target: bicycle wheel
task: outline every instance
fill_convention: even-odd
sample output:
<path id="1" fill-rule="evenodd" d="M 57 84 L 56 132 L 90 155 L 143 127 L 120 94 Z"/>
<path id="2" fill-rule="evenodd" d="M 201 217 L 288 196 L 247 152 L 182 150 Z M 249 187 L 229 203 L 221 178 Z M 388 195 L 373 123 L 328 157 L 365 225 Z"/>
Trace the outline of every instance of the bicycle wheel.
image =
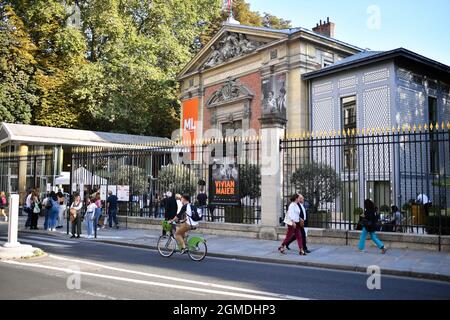
<path id="1" fill-rule="evenodd" d="M 175 252 L 176 246 L 176 241 L 173 237 L 166 235 L 164 235 L 159 237 L 157 244 L 157 248 L 160 255 L 167 258 L 171 256 Z"/>
<path id="2" fill-rule="evenodd" d="M 201 261 L 206 257 L 207 251 L 207 247 L 206 242 L 202 241 L 200 241 L 194 246 L 189 246 L 188 253 L 189 256 L 192 260 L 197 261 Z"/>

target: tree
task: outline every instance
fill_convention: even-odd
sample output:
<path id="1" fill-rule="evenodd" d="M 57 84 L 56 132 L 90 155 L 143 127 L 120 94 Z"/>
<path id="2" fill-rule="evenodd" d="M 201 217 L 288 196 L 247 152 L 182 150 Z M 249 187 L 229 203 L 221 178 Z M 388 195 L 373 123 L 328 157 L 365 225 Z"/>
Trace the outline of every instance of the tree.
<path id="1" fill-rule="evenodd" d="M 246 164 L 239 166 L 239 185 L 240 199 L 244 198 L 248 196 L 251 199 L 255 199 L 261 196 L 261 173 L 260 166 L 256 165 Z"/>
<path id="2" fill-rule="evenodd" d="M 198 179 L 195 173 L 188 167 L 182 164 L 171 164 L 161 168 L 158 174 L 158 181 L 160 188 L 160 190 L 164 192 L 169 191 L 182 194 L 187 194 L 191 195 L 195 193 L 197 186 Z"/>
<path id="3" fill-rule="evenodd" d="M 76 78 L 76 85 L 73 91 L 73 99 L 87 111 L 83 126 L 96 130 L 122 132 L 137 134 L 170 136 L 173 130 L 179 126 L 179 102 L 177 96 L 177 85 L 176 76 L 183 66 L 190 60 L 197 50 L 195 45 L 196 39 L 204 27 L 201 21 L 208 21 L 217 9 L 218 0 L 134 0 L 120 1 L 116 0 L 88 1 L 79 1 L 83 24 L 82 29 L 86 36 L 88 63 L 80 68 Z"/>
<path id="4" fill-rule="evenodd" d="M 291 181 L 294 185 L 297 191 L 303 195 L 307 201 L 311 201 L 313 212 L 317 212 L 321 204 L 333 202 L 335 198 L 339 195 L 341 187 L 341 181 L 339 176 L 331 166 L 325 164 L 312 162 L 308 164 L 304 165 L 299 168 L 292 174 Z"/>
<path id="5" fill-rule="evenodd" d="M 0 4 L 0 121 L 29 124 L 32 119 L 32 113 L 33 109 L 38 103 L 38 98 L 34 78 L 36 61 L 33 56 L 36 48 L 25 30 L 23 22 L 16 14 L 13 8 L 9 4 Z"/>
<path id="6" fill-rule="evenodd" d="M 130 185 L 131 187 L 130 191 L 135 195 L 147 193 L 148 189 L 147 175 L 144 169 L 136 166 L 130 165 L 122 165 L 116 169 L 111 175 L 113 183 L 117 185 Z"/>
<path id="7" fill-rule="evenodd" d="M 64 127 L 77 127 L 83 111 L 71 100 L 70 93 L 72 89 L 72 81 L 74 73 L 84 61 L 85 46 L 83 36 L 78 29 L 66 27 L 66 22 L 71 13 L 66 9 L 75 2 L 58 0 L 38 1 L 24 0 L 22 1 L 8 1 L 21 18 L 28 34 L 36 48 L 34 55 L 36 62 L 36 70 L 35 79 L 37 92 L 39 96 L 39 102 L 33 112 L 33 122 L 40 125 Z"/>

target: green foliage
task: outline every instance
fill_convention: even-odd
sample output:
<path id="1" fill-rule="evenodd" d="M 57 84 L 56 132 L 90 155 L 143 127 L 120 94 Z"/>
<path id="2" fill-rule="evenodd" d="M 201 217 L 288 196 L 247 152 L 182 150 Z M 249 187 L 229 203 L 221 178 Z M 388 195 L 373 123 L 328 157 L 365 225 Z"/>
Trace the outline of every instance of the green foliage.
<path id="1" fill-rule="evenodd" d="M 180 164 L 171 164 L 161 168 L 158 174 L 158 182 L 160 186 L 160 190 L 167 191 L 171 191 L 175 193 L 192 195 L 195 193 L 197 186 L 198 178 L 195 173 L 188 167 L 184 165 Z"/>
<path id="2" fill-rule="evenodd" d="M 200 48 L 202 42 L 219 29 L 224 18 L 221 8 L 221 0 L 23 0 L 0 0 L 0 121 L 30 123 L 47 126 L 70 127 L 85 129 L 147 135 L 169 136 L 179 125 L 180 106 L 177 95 L 178 87 L 176 76 Z M 236 0 L 234 11 L 243 24 L 258 25 L 269 25 L 276 28 L 284 27 L 288 22 L 269 15 L 262 16 L 256 12 L 252 12 L 244 0 Z M 78 7 L 82 24 L 74 27 L 67 23 Z"/>
<path id="3" fill-rule="evenodd" d="M 387 213 L 390 211 L 390 207 L 387 205 L 382 205 L 380 208 L 380 212 Z"/>
<path id="4" fill-rule="evenodd" d="M 147 176 L 145 170 L 139 167 L 130 165 L 122 165 L 116 169 L 111 175 L 113 178 L 113 183 L 117 185 L 130 185 L 130 190 L 134 195 L 145 194 L 148 190 L 148 183 Z"/>
<path id="5" fill-rule="evenodd" d="M 354 210 L 354 216 L 357 217 L 358 217 L 364 213 L 364 210 L 360 207 L 356 207 Z"/>
<path id="6" fill-rule="evenodd" d="M 331 166 L 325 164 L 321 164 L 313 162 L 302 166 L 299 168 L 292 174 L 291 181 L 295 186 L 296 190 L 306 198 L 304 199 L 311 203 L 313 212 L 316 212 L 321 204 L 333 202 L 335 198 L 339 195 L 341 188 L 341 181 L 339 176 Z"/>
<path id="7" fill-rule="evenodd" d="M 36 86 L 34 81 L 35 63 L 34 54 L 36 49 L 25 29 L 21 20 L 16 14 L 11 6 L 8 5 L 4 6 L 0 6 L 0 121 L 23 123 L 27 124 L 31 122 L 32 114 L 32 110 L 38 103 L 38 97 L 36 93 Z"/>
<path id="8" fill-rule="evenodd" d="M 435 216 L 430 216 L 426 217 L 426 222 L 425 229 L 428 235 L 429 234 L 437 234 L 441 233 L 441 235 L 450 235 L 450 216 L 441 215 L 441 216 L 437 215 Z M 439 225 L 441 226 L 439 229 Z"/>
<path id="9" fill-rule="evenodd" d="M 261 196 L 261 175 L 260 166 L 256 165 L 247 164 L 245 165 L 239 165 L 239 187 L 240 197 L 243 198 L 248 196 L 251 199 L 255 199 Z"/>

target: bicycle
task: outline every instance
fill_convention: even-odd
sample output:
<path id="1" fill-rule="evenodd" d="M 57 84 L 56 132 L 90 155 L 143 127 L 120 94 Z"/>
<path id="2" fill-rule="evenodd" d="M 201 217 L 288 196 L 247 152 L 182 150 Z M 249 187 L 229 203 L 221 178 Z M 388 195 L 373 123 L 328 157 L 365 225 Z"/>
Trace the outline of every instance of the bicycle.
<path id="1" fill-rule="evenodd" d="M 157 248 L 160 255 L 166 258 L 168 258 L 173 255 L 175 251 L 179 252 L 181 249 L 178 243 L 173 234 L 172 229 L 172 224 L 167 221 L 163 221 L 162 224 L 163 228 L 168 234 L 160 236 L 157 243 Z M 206 257 L 207 253 L 207 246 L 206 241 L 204 238 L 197 236 L 190 237 L 186 235 L 185 239 L 185 243 L 187 247 L 187 253 L 193 261 L 202 261 Z"/>

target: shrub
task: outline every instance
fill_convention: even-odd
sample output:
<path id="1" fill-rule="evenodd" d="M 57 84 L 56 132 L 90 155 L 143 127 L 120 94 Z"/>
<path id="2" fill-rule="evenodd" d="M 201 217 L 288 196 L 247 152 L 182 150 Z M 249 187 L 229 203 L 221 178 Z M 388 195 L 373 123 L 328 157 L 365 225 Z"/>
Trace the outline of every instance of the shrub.
<path id="1" fill-rule="evenodd" d="M 450 235 L 450 216 L 429 216 L 427 217 L 426 218 L 426 223 L 425 228 L 427 233 L 430 234 L 435 234 L 435 235 L 439 234 L 439 220 L 440 218 L 441 228 L 441 235 Z"/>

